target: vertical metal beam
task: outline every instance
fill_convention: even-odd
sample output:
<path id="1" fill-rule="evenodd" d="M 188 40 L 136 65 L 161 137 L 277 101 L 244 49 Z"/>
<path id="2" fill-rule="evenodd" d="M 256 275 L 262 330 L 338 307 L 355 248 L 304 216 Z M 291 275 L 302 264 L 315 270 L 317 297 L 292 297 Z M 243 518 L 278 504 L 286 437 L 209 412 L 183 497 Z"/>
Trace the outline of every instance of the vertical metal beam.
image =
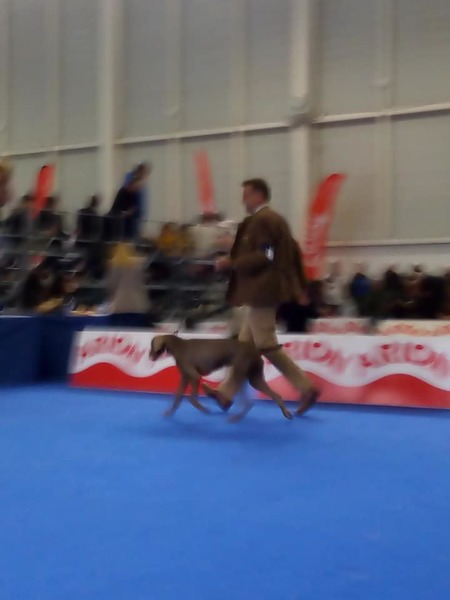
<path id="1" fill-rule="evenodd" d="M 382 238 L 395 237 L 394 201 L 394 124 L 390 115 L 378 118 L 375 123 L 376 164 L 375 169 L 377 174 L 376 181 L 376 200 L 380 210 L 380 233 Z M 382 111 L 391 109 L 393 105 L 393 70 L 394 48 L 394 14 L 393 0 L 378 0 L 378 13 L 376 43 L 376 71 L 374 83 L 378 91 L 378 109 Z"/>
<path id="2" fill-rule="evenodd" d="M 98 75 L 99 91 L 98 95 L 99 133 L 100 142 L 99 155 L 99 183 L 101 192 L 107 203 L 111 202 L 114 194 L 116 179 L 116 161 L 114 141 L 115 136 L 116 110 L 115 98 L 118 92 L 116 83 L 117 79 L 117 68 L 118 62 L 117 57 L 121 54 L 122 5 L 120 0 L 98 0 L 100 4 L 99 25 L 99 66 Z"/>
<path id="3" fill-rule="evenodd" d="M 10 14 L 10 0 L 0 0 L 0 95 L 0 149 L 6 153 L 9 151 L 9 111 L 10 93 L 9 89 L 10 85 L 10 27 L 11 23 Z"/>
<path id="4" fill-rule="evenodd" d="M 60 33 L 61 25 L 61 5 L 60 0 L 47 0 L 45 5 L 46 17 L 46 44 L 48 71 L 45 73 L 48 78 L 46 116 L 48 126 L 47 133 L 47 145 L 52 148 L 55 148 L 61 143 L 60 119 L 61 120 L 60 102 L 61 84 L 61 46 L 60 41 L 61 37 Z M 61 181 L 59 154 L 56 149 L 47 156 L 47 162 L 55 164 L 55 188 L 59 188 Z"/>
<path id="5" fill-rule="evenodd" d="M 166 88 L 167 108 L 166 113 L 170 119 L 170 133 L 180 132 L 182 127 L 181 119 L 183 70 L 182 65 L 183 41 L 182 16 L 182 0 L 166 0 Z M 181 140 L 175 139 L 168 141 L 166 145 L 166 166 L 165 195 L 167 199 L 165 216 L 167 220 L 182 220 L 185 215 L 185 210 L 183 200 L 183 186 L 182 182 L 183 176 L 182 151 Z"/>
<path id="6" fill-rule="evenodd" d="M 231 126 L 241 126 L 245 124 L 246 110 L 246 69 L 247 47 L 247 0 L 233 0 L 232 7 L 232 66 L 230 100 L 230 106 Z M 237 132 L 230 136 L 229 145 L 230 153 L 229 204 L 227 212 L 227 218 L 240 219 L 242 214 L 239 185 L 247 175 L 247 158 L 245 133 Z"/>
<path id="7" fill-rule="evenodd" d="M 313 41 L 316 18 L 315 13 L 314 0 L 291 0 L 291 12 L 290 16 L 291 32 L 290 83 L 290 95 L 293 108 L 297 107 L 301 104 L 310 106 L 312 102 L 312 73 Z M 289 133 L 290 139 L 290 212 L 288 216 L 292 224 L 293 234 L 303 239 L 305 219 L 311 192 L 312 183 L 311 178 L 312 163 L 311 152 L 311 128 L 308 117 L 295 124 Z"/>

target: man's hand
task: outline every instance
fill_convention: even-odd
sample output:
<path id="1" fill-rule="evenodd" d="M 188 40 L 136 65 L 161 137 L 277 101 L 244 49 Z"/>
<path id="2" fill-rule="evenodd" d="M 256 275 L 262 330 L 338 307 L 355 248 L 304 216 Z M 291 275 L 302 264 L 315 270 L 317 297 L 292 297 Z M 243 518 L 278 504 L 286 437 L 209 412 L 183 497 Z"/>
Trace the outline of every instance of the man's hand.
<path id="1" fill-rule="evenodd" d="M 232 264 L 230 257 L 226 256 L 225 257 L 221 257 L 216 260 L 215 264 L 215 268 L 216 272 L 221 272 L 232 269 L 231 268 Z"/>

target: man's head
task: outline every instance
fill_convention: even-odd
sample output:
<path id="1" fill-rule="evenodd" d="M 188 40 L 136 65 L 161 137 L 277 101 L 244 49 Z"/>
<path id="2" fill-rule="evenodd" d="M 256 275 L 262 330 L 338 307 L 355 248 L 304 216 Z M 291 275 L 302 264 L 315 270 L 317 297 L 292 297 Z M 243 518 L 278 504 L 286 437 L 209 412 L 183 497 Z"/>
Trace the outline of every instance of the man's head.
<path id="1" fill-rule="evenodd" d="M 243 193 L 242 200 L 247 212 L 251 214 L 261 206 L 270 201 L 271 195 L 271 191 L 269 186 L 265 180 L 260 178 L 247 179 L 242 183 Z"/>
<path id="2" fill-rule="evenodd" d="M 126 187 L 130 190 L 132 191 L 136 191 L 140 189 L 144 182 L 144 181 L 143 177 L 139 175 L 137 171 L 136 170 L 133 174 Z"/>
<path id="3" fill-rule="evenodd" d="M 138 164 L 134 172 L 134 174 L 138 176 L 139 179 L 144 180 L 148 178 L 151 172 L 152 168 L 152 167 L 151 163 L 143 162 L 139 164 Z"/>

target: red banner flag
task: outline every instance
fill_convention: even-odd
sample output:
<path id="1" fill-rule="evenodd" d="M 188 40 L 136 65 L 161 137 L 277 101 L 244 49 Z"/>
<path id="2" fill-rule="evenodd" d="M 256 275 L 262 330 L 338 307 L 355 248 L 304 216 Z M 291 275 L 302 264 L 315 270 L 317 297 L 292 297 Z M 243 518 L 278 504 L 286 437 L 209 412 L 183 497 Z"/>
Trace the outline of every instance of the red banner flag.
<path id="1" fill-rule="evenodd" d="M 37 216 L 44 207 L 46 199 L 51 193 L 53 189 L 55 169 L 54 165 L 44 165 L 40 170 L 37 178 L 34 193 L 34 215 Z"/>
<path id="2" fill-rule="evenodd" d="M 209 213 L 216 213 L 216 207 L 213 184 L 212 179 L 212 175 L 208 156 L 205 150 L 200 150 L 194 154 L 197 182 L 198 196 L 200 211 L 202 214 Z"/>
<path id="3" fill-rule="evenodd" d="M 306 235 L 306 240 L 304 250 L 304 263 L 307 277 L 311 280 L 319 279 L 322 275 L 324 263 L 325 252 L 337 197 L 346 178 L 345 174 L 332 174 L 321 182 L 313 199 L 309 208 Z"/>

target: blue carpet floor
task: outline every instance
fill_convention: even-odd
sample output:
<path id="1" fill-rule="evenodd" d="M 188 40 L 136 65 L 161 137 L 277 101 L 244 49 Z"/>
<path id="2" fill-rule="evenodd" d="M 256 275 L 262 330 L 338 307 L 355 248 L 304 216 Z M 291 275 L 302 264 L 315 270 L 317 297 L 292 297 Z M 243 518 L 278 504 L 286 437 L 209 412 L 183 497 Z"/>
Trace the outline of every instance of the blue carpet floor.
<path id="1" fill-rule="evenodd" d="M 0 391 L 0 600 L 338 600 L 447 600 L 450 596 L 450 414 L 436 412 L 319 407 L 302 419 L 287 423 L 273 406 L 258 405 L 241 425 L 228 425 L 222 415 L 204 416 L 185 404 L 172 422 L 160 418 L 168 399 L 132 395 L 75 391 L 58 386 Z"/>

